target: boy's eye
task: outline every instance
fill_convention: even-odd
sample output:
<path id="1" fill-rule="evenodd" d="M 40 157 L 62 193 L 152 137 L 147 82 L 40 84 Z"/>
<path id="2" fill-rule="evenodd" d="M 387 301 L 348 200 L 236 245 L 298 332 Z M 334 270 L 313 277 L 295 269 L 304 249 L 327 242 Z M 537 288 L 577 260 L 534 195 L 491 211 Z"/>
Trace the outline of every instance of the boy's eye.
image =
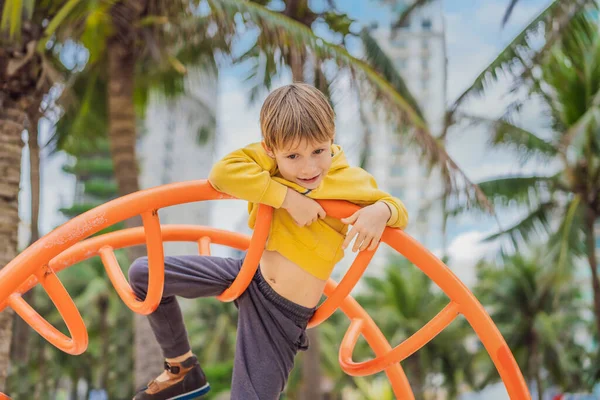
<path id="1" fill-rule="evenodd" d="M 297 158 L 297 155 L 295 154 L 293 154 L 286 157 L 293 160 Z"/>
<path id="2" fill-rule="evenodd" d="M 318 149 L 317 151 L 316 149 L 314 153 L 316 154 L 320 154 L 325 150 L 323 149 Z"/>

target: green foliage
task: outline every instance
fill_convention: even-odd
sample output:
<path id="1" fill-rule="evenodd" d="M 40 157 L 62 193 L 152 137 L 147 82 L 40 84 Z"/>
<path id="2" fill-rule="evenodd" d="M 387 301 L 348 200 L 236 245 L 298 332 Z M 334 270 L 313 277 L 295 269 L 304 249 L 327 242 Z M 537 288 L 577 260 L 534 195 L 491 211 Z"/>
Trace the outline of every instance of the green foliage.
<path id="1" fill-rule="evenodd" d="M 197 138 L 197 142 L 200 146 L 201 145 L 207 144 L 209 140 L 213 137 L 214 133 L 212 129 L 211 128 L 204 125 L 198 129 Z"/>
<path id="2" fill-rule="evenodd" d="M 106 89 L 106 77 L 103 71 L 104 65 L 96 64 L 89 64 L 85 73 L 79 73 L 72 78 L 73 82 L 68 89 L 68 95 L 63 95 L 61 99 L 63 112 L 56 125 L 55 131 L 49 142 L 50 148 L 54 151 L 63 150 L 71 154 L 79 154 L 93 150 L 97 150 L 99 145 L 106 137 L 108 129 L 108 115 Z"/>
<path id="3" fill-rule="evenodd" d="M 111 177 L 114 172 L 112 160 L 105 158 L 100 158 L 96 159 L 92 158 L 93 159 L 78 159 L 74 166 L 64 166 L 63 169 L 65 172 L 74 174 L 78 176 L 78 178 L 84 180 L 93 176 Z"/>
<path id="4" fill-rule="evenodd" d="M 473 95 L 481 94 L 488 85 L 498 81 L 501 76 L 514 76 L 521 82 L 537 82 L 532 77 L 532 68 L 544 61 L 553 46 L 569 26 L 570 17 L 588 6 L 595 4 L 595 0 L 575 0 L 575 7 L 570 7 L 572 0 L 554 0 L 519 33 L 478 76 L 471 85 L 456 100 L 449 110 L 451 116 L 455 112 L 465 99 Z M 549 26 L 553 26 L 552 34 L 546 36 L 546 44 L 540 49 L 536 49 L 534 38 L 539 31 Z"/>
<path id="5" fill-rule="evenodd" d="M 576 391 L 586 387 L 584 366 L 589 362 L 591 356 L 577 338 L 587 330 L 584 314 L 586 310 L 582 296 L 581 290 L 572 273 L 561 271 L 545 248 L 538 248 L 527 256 L 520 254 L 504 257 L 500 266 L 483 262 L 477 266 L 478 282 L 474 292 L 476 296 L 489 311 L 490 315 L 505 338 L 526 378 L 534 381 L 544 368 L 548 374 L 544 386 L 557 385 L 565 391 Z M 479 368 L 483 371 L 488 370 L 487 377 L 480 382 L 481 386 L 498 379 L 487 357 L 482 357 Z"/>
<path id="6" fill-rule="evenodd" d="M 401 77 L 393 63 L 385 53 L 379 46 L 376 40 L 372 37 L 367 29 L 363 29 L 361 32 L 361 37 L 365 51 L 365 57 L 369 64 L 383 76 L 394 88 L 398 93 L 402 95 L 421 118 L 425 118 L 417 103 L 407 87 L 402 77 Z"/>
<path id="7" fill-rule="evenodd" d="M 229 361 L 207 365 L 203 365 L 203 369 L 210 380 L 211 390 L 205 397 L 208 400 L 216 398 L 220 394 L 229 391 L 231 387 L 231 382 L 233 371 L 233 362 L 231 357 Z"/>
<path id="8" fill-rule="evenodd" d="M 68 208 L 59 208 L 59 212 L 63 213 L 65 216 L 73 218 L 74 217 L 84 213 L 102 204 L 100 203 L 87 203 L 81 204 L 74 204 Z"/>
<path id="9" fill-rule="evenodd" d="M 96 178 L 85 181 L 84 185 L 85 189 L 85 193 L 95 196 L 99 198 L 104 198 L 111 199 L 116 197 L 118 193 L 117 183 L 113 181 L 108 181 L 104 179 L 100 179 Z"/>
<path id="10" fill-rule="evenodd" d="M 323 16 L 325 22 L 329 27 L 333 31 L 340 34 L 344 37 L 351 34 L 350 26 L 355 22 L 346 14 L 342 14 L 332 11 L 326 11 Z"/>

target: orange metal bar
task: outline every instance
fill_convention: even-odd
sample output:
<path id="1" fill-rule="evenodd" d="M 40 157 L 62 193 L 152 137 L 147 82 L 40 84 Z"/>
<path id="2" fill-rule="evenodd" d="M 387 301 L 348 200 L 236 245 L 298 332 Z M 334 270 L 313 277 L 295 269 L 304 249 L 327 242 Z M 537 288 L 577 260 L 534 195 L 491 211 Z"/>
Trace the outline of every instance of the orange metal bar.
<path id="1" fill-rule="evenodd" d="M 273 209 L 261 204 L 254 233 L 250 240 L 247 236 L 212 228 L 183 226 L 159 226 L 157 210 L 167 206 L 195 201 L 232 198 L 216 191 L 205 181 L 192 181 L 167 185 L 134 193 L 109 202 L 77 217 L 43 237 L 19 255 L 0 271 L 0 311 L 7 305 L 13 307 L 35 329 L 57 347 L 72 354 L 82 353 L 87 345 L 87 334 L 79 313 L 54 273 L 86 258 L 100 255 L 117 290 L 129 307 L 140 313 L 149 313 L 156 307 L 161 296 L 164 276 L 164 259 L 161 245 L 165 241 L 204 241 L 204 247 L 212 242 L 249 250 L 237 279 L 218 298 L 223 301 L 232 301 L 246 289 L 256 270 L 267 239 Z M 432 279 L 451 298 L 451 303 L 419 331 L 394 349 L 390 345 L 367 313 L 348 295 L 362 275 L 372 257 L 374 252 L 361 252 L 339 285 L 329 279 L 325 289 L 328 298 L 317 311 L 310 322 L 310 326 L 316 326 L 339 308 L 352 320 L 340 350 L 340 362 L 344 370 L 354 375 L 363 375 L 384 370 L 391 381 L 396 396 L 410 399 L 414 397 L 399 362 L 423 346 L 449 324 L 461 312 L 475 330 L 491 357 L 512 399 L 530 399 L 529 394 L 521 373 L 508 347 L 497 329 L 481 305 L 470 292 L 442 262 L 402 231 L 386 228 L 382 240 L 404 255 Z M 113 249 L 141 244 L 146 240 L 151 273 L 149 292 L 153 294 L 151 301 L 140 302 L 135 298 L 114 257 Z M 33 311 L 19 296 L 39 282 L 45 287 L 69 327 L 73 339 L 68 339 Z M 140 213 L 144 219 L 144 228 L 128 229 L 81 241 L 99 230 Z M 327 214 L 336 218 L 347 217 L 357 210 L 359 206 L 340 201 L 329 200 L 320 202 Z M 377 355 L 375 359 L 360 363 L 352 363 L 352 350 L 361 333 Z M 199 243 L 201 254 L 203 244 Z"/>
<path id="2" fill-rule="evenodd" d="M 348 295 L 342 302 L 339 309 L 352 321 L 359 320 L 366 328 L 363 332 L 365 339 L 378 357 L 387 354 L 392 348 L 383 334 L 365 310 L 361 307 L 357 301 Z M 385 370 L 385 372 L 392 385 L 392 388 L 397 399 L 401 399 L 414 400 L 414 395 L 409 383 L 400 363 L 389 365 Z M 329 279 L 325 288 L 325 295 L 329 296 L 335 289 L 337 285 L 332 279 Z"/>
<path id="3" fill-rule="evenodd" d="M 447 306 L 422 328 L 395 348 L 384 355 L 366 362 L 356 363 L 352 362 L 352 354 L 359 337 L 362 332 L 364 327 L 363 322 L 360 318 L 353 319 L 351 325 L 346 334 L 342 342 L 340 349 L 340 363 L 344 371 L 350 375 L 355 376 L 365 376 L 374 374 L 383 370 L 390 365 L 402 361 L 414 353 L 434 338 L 450 324 L 459 314 L 459 307 L 456 303 L 452 302 Z"/>
<path id="4" fill-rule="evenodd" d="M 257 220 L 252 237 L 250 241 L 250 246 L 241 267 L 240 271 L 231 286 L 217 297 L 220 301 L 227 302 L 233 301 L 245 291 L 255 274 L 266 243 L 272 218 L 273 211 L 271 207 L 261 204 L 258 211 Z"/>
<path id="5" fill-rule="evenodd" d="M 36 275 L 38 280 L 56 306 L 60 314 L 63 318 L 73 339 L 67 337 L 51 325 L 43 318 L 17 293 L 11 295 L 8 301 L 13 310 L 35 330 L 48 341 L 52 343 L 58 348 L 70 354 L 76 355 L 81 354 L 86 350 L 88 343 L 88 336 L 86 327 L 78 310 L 62 284 L 50 267 L 44 266 Z"/>

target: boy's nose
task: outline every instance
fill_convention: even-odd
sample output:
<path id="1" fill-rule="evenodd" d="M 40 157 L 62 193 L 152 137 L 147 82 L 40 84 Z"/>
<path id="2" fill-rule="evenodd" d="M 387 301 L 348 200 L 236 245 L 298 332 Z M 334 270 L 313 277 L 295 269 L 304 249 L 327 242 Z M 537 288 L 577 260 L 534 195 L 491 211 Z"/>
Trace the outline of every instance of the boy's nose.
<path id="1" fill-rule="evenodd" d="M 301 172 L 304 177 L 311 177 L 315 175 L 317 170 L 314 165 L 309 165 L 311 166 L 306 166 L 301 169 Z"/>
<path id="2" fill-rule="evenodd" d="M 307 161 L 302 165 L 301 170 L 301 172 L 304 173 L 311 173 L 316 171 L 317 169 L 317 167 L 316 162 L 312 161 Z"/>

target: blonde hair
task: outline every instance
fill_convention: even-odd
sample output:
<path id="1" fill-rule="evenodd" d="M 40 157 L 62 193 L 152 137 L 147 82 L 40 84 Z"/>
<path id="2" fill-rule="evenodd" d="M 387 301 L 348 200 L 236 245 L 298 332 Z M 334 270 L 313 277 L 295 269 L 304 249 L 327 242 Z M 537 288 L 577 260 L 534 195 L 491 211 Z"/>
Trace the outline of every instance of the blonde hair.
<path id="1" fill-rule="evenodd" d="M 263 104 L 260 114 L 260 120 L 262 135 L 266 146 L 271 149 L 284 149 L 299 143 L 304 140 L 311 142 L 323 142 L 333 139 L 335 131 L 334 112 L 326 98 L 318 89 L 311 85 L 303 83 L 294 83 L 279 88 L 270 93 Z"/>

